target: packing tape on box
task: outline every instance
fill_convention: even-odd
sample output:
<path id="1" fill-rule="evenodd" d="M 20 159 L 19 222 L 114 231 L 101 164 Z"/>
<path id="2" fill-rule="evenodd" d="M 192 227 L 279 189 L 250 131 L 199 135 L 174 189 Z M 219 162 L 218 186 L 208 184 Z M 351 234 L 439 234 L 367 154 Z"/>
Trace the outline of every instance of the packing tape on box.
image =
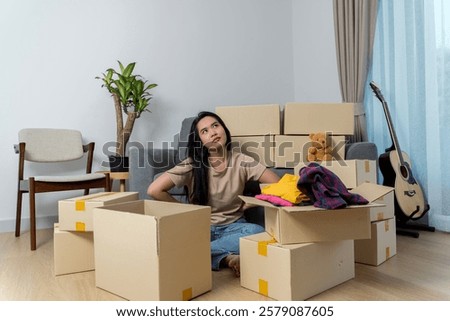
<path id="1" fill-rule="evenodd" d="M 83 200 L 79 200 L 75 201 L 75 211 L 85 211 L 85 201 Z"/>
<path id="2" fill-rule="evenodd" d="M 188 288 L 182 291 L 182 300 L 184 301 L 188 301 L 192 299 L 192 287 L 190 288 Z"/>
<path id="3" fill-rule="evenodd" d="M 385 224 L 385 232 L 388 232 L 389 230 L 389 222 L 390 221 L 386 220 L 384 226 Z"/>
<path id="4" fill-rule="evenodd" d="M 263 295 L 268 296 L 268 281 L 262 279 L 258 279 L 259 287 L 259 293 Z"/>
<path id="5" fill-rule="evenodd" d="M 264 241 L 258 241 L 258 255 L 265 256 L 267 256 L 267 246 L 272 243 L 274 243 L 277 241 L 274 239 L 270 239 L 272 240 Z"/>
<path id="6" fill-rule="evenodd" d="M 85 223 L 83 222 L 76 222 L 75 225 L 75 230 L 79 232 L 85 232 L 86 228 L 85 230 Z"/>
<path id="7" fill-rule="evenodd" d="M 390 246 L 386 247 L 386 260 L 391 257 L 390 252 L 390 247 L 388 247 Z"/>
<path id="8" fill-rule="evenodd" d="M 368 173 L 370 172 L 370 164 L 369 160 L 366 160 L 365 163 L 365 172 Z"/>
<path id="9" fill-rule="evenodd" d="M 384 213 L 381 211 L 377 213 L 377 220 L 380 221 L 384 219 Z"/>

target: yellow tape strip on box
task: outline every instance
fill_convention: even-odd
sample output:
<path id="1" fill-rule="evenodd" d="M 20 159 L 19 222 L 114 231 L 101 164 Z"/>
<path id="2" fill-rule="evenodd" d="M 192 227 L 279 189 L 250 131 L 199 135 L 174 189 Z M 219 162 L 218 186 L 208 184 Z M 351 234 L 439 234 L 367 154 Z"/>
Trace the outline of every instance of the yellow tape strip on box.
<path id="1" fill-rule="evenodd" d="M 85 201 L 83 200 L 79 200 L 75 201 L 75 211 L 85 211 Z"/>
<path id="2" fill-rule="evenodd" d="M 83 222 L 76 222 L 75 225 L 75 230 L 79 232 L 85 232 L 86 230 L 85 223 Z"/>
<path id="3" fill-rule="evenodd" d="M 189 288 L 182 291 L 182 300 L 184 301 L 188 301 L 192 299 L 192 288 Z"/>
<path id="4" fill-rule="evenodd" d="M 259 284 L 259 293 L 263 295 L 268 296 L 268 281 L 261 279 L 258 280 Z"/>
<path id="5" fill-rule="evenodd" d="M 272 243 L 274 243 L 276 242 L 275 239 L 272 239 L 268 241 L 259 241 L 258 244 L 258 255 L 265 256 L 267 256 L 267 246 Z"/>
<path id="6" fill-rule="evenodd" d="M 381 210 L 381 212 L 377 212 L 377 220 L 379 221 L 384 219 L 384 214 Z"/>

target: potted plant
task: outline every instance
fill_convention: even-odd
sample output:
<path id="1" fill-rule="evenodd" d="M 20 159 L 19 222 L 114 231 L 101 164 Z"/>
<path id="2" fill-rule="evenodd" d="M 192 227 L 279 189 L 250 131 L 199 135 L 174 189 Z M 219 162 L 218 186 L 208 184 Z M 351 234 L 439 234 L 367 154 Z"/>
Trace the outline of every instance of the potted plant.
<path id="1" fill-rule="evenodd" d="M 147 84 L 147 81 L 140 76 L 133 74 L 136 62 L 129 63 L 126 67 L 118 60 L 120 71 L 110 68 L 106 70 L 102 77 L 95 77 L 103 81 L 102 87 L 105 87 L 112 96 L 114 101 L 116 120 L 116 138 L 115 155 L 110 155 L 110 160 L 111 171 L 127 171 L 128 167 L 126 153 L 126 146 L 130 138 L 134 126 L 135 120 L 139 118 L 144 111 L 148 111 L 148 106 L 152 97 L 150 90 L 158 85 L 156 84 Z M 116 161 L 116 164 L 111 163 Z"/>

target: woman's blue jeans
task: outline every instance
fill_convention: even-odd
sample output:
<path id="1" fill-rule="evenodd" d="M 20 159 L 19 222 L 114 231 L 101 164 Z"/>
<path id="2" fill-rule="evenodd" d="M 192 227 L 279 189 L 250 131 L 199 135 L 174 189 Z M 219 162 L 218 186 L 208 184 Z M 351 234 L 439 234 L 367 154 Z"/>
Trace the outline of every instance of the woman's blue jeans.
<path id="1" fill-rule="evenodd" d="M 247 222 L 245 218 L 241 218 L 237 221 L 227 225 L 219 226 L 211 225 L 211 248 L 212 266 L 212 270 L 219 270 L 221 260 L 231 254 L 239 254 L 239 238 L 258 233 L 264 232 L 264 228 L 259 225 Z"/>

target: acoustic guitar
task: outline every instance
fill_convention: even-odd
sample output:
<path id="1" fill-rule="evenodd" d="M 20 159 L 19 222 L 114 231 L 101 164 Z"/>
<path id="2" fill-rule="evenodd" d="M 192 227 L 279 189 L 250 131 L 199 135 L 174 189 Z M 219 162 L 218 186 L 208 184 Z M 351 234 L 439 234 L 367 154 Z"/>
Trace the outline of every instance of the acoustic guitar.
<path id="1" fill-rule="evenodd" d="M 392 122 L 387 103 L 382 95 L 381 91 L 375 83 L 371 81 L 370 86 L 375 95 L 382 104 L 393 144 L 390 148 L 386 149 L 384 153 L 379 156 L 379 166 L 384 178 L 383 185 L 394 187 L 395 203 L 395 214 L 397 219 L 403 222 L 420 219 L 430 208 L 426 201 L 420 185 L 414 177 L 411 168 L 411 162 L 409 157 L 406 153 L 401 151 L 395 131 Z"/>

